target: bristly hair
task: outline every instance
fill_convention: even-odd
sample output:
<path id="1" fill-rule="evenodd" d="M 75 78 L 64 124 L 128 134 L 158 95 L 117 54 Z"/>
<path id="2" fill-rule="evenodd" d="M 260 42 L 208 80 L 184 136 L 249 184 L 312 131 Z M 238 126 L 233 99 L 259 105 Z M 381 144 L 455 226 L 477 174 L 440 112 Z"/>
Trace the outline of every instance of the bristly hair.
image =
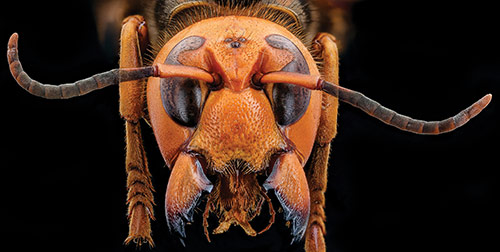
<path id="1" fill-rule="evenodd" d="M 176 34 L 187 27 L 195 23 L 205 19 L 223 16 L 244 16 L 262 18 L 278 24 L 284 27 L 297 37 L 306 45 L 310 44 L 307 40 L 306 32 L 311 20 L 309 8 L 306 1 L 280 0 L 245 0 L 241 1 L 231 0 L 174 0 L 170 1 L 158 0 L 154 7 L 154 14 L 155 26 L 158 32 L 158 38 L 154 39 L 150 51 L 152 58 L 156 55 L 166 42 Z"/>

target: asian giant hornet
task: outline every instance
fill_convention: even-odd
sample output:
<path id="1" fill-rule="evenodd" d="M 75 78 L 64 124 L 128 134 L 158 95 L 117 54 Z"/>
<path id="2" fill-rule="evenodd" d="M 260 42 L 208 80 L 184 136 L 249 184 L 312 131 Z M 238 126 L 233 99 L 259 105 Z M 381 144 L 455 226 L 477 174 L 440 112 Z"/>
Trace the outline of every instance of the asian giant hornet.
<path id="1" fill-rule="evenodd" d="M 184 224 L 193 218 L 193 210 L 204 192 L 208 193 L 206 206 L 203 213 L 205 233 L 209 240 L 208 217 L 210 213 L 216 213 L 220 223 L 211 233 L 223 233 L 233 225 L 240 226 L 249 235 L 256 235 L 272 226 L 275 213 L 267 192 L 273 189 L 290 223 L 294 240 L 305 238 L 306 251 L 324 251 L 324 193 L 326 189 L 326 171 L 330 142 L 335 137 L 338 99 L 359 108 L 386 123 L 407 131 L 424 134 L 437 134 L 450 131 L 461 126 L 481 111 L 492 100 L 489 94 L 455 116 L 442 121 L 428 122 L 408 118 L 386 108 L 357 92 L 338 86 L 338 55 L 334 37 L 324 33 L 317 34 L 310 43 L 306 41 L 307 13 L 306 7 L 298 1 L 263 1 L 248 5 L 236 5 L 207 1 L 174 1 L 167 4 L 161 1 L 156 4 L 156 8 L 168 14 L 165 19 L 145 19 L 140 16 L 131 16 L 124 20 L 121 36 L 120 68 L 69 84 L 55 86 L 42 84 L 31 79 L 22 69 L 17 53 L 18 34 L 14 34 L 9 41 L 8 56 L 11 72 L 20 85 L 34 95 L 51 99 L 72 98 L 106 86 L 120 84 L 120 112 L 126 124 L 129 222 L 129 236 L 125 242 L 153 243 L 150 233 L 150 220 L 153 216 L 152 207 L 152 188 L 138 122 L 142 118 L 150 122 L 165 161 L 172 171 L 167 188 L 165 209 L 170 230 L 184 236 Z M 255 231 L 250 224 L 265 203 L 269 204 L 270 224 L 263 230 Z M 144 59 L 144 51 L 155 40 L 152 63 Z M 150 26 L 155 26 L 160 33 L 159 38 L 148 38 Z M 257 176 L 265 176 L 264 184 L 259 184 Z M 303 168 L 309 160 L 310 167 Z"/>

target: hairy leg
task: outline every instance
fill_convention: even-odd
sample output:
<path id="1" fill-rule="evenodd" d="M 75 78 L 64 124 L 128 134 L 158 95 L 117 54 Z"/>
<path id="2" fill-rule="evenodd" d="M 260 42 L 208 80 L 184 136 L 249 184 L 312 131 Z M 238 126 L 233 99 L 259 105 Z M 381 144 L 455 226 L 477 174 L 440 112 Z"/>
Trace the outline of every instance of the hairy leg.
<path id="1" fill-rule="evenodd" d="M 144 98 L 145 80 L 139 80 L 125 81 L 119 83 L 120 99 L 120 114 L 125 121 L 126 135 L 126 161 L 127 183 L 128 194 L 127 196 L 129 227 L 129 234 L 125 241 L 126 245 L 132 241 L 139 246 L 147 242 L 152 247 L 154 244 L 151 235 L 150 220 L 154 219 L 153 210 L 154 201 L 153 196 L 153 188 L 150 179 L 151 175 L 148 169 L 147 161 L 142 141 L 141 130 L 139 120 L 144 117 L 145 96 Z M 127 17 L 123 22 L 121 35 L 120 62 L 120 68 L 131 68 L 142 67 L 142 52 L 147 42 L 147 30 L 143 16 L 136 15 Z"/>
<path id="2" fill-rule="evenodd" d="M 323 94 L 321 118 L 310 164 L 307 170 L 307 176 L 311 200 L 311 212 L 306 233 L 305 248 L 306 252 L 318 252 L 326 251 L 324 236 L 326 234 L 325 223 L 326 218 L 324 213 L 325 199 L 324 194 L 326 190 L 327 182 L 327 177 L 328 161 L 330 150 L 330 143 L 337 133 L 337 119 L 338 99 L 327 94 Z M 314 40 L 314 48 L 317 55 L 315 56 L 323 62 L 321 73 L 323 78 L 334 83 L 338 83 L 338 52 L 334 36 L 324 33 L 319 33 Z"/>

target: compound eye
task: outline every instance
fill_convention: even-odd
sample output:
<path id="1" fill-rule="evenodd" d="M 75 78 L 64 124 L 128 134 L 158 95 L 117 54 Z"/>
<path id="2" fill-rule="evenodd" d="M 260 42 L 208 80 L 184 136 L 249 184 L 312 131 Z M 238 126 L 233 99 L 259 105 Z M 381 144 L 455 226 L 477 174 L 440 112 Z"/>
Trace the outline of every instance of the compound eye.
<path id="1" fill-rule="evenodd" d="M 161 80 L 161 97 L 164 109 L 173 120 L 180 125 L 187 127 L 195 127 L 199 120 L 202 101 L 202 92 L 199 81 L 187 78 L 170 78 Z"/>
<path id="2" fill-rule="evenodd" d="M 187 78 L 164 78 L 166 79 L 161 79 L 160 90 L 163 106 L 168 115 L 178 124 L 187 127 L 195 127 L 199 120 L 202 103 L 202 91 L 199 81 Z M 197 36 L 190 36 L 182 40 L 171 50 L 164 63 L 167 64 L 178 65 L 182 64 L 178 60 L 180 54 L 184 52 L 198 49 L 204 44 L 205 40 L 204 38 Z"/>
<path id="3" fill-rule="evenodd" d="M 309 103 L 310 97 L 310 90 L 290 84 L 282 83 L 276 83 L 273 87 L 273 109 L 274 113 L 277 123 L 282 126 L 286 126 L 294 123 L 300 119 L 304 114 L 307 109 Z"/>
<path id="4" fill-rule="evenodd" d="M 272 90 L 273 109 L 276 121 L 280 126 L 286 126 L 294 123 L 302 117 L 306 111 L 310 101 L 311 91 L 308 89 L 294 85 L 285 83 L 275 83 Z M 295 44 L 285 37 L 280 35 L 270 35 L 265 39 L 269 45 L 274 48 L 283 50 L 287 50 L 293 54 L 294 59 L 284 67 L 281 71 L 294 72 L 305 74 L 309 74 L 310 72 L 305 58 Z"/>

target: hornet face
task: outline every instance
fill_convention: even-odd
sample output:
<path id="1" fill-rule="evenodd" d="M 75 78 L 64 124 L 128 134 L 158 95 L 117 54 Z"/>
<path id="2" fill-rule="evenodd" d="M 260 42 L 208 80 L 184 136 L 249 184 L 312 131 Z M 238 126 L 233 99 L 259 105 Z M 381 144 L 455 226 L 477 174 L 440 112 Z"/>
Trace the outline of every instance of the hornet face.
<path id="1" fill-rule="evenodd" d="M 309 214 L 309 192 L 303 166 L 311 152 L 321 111 L 321 92 L 290 84 L 279 83 L 263 86 L 257 82 L 259 77 L 267 73 L 280 71 L 319 75 L 316 64 L 302 42 L 283 27 L 266 20 L 249 17 L 228 16 L 208 19 L 197 23 L 180 32 L 166 43 L 156 57 L 155 63 L 182 65 L 200 68 L 212 74 L 216 81 L 211 83 L 185 78 L 172 78 L 168 79 L 150 78 L 147 90 L 148 107 L 154 132 L 163 156 L 172 169 L 166 195 L 166 210 L 169 227 L 184 236 L 185 221 L 191 221 L 194 208 L 197 204 L 203 191 L 209 192 L 204 218 L 205 222 L 210 212 L 216 212 L 220 224 L 212 233 L 224 233 L 232 225 L 240 225 L 249 236 L 258 234 L 249 223 L 258 214 L 264 201 L 271 202 L 266 193 L 266 189 L 274 189 L 285 212 L 286 219 L 292 221 L 292 234 L 299 240 L 304 233 Z M 263 184 L 258 183 L 257 175 L 267 178 Z M 274 220 L 274 210 L 270 211 Z"/>

